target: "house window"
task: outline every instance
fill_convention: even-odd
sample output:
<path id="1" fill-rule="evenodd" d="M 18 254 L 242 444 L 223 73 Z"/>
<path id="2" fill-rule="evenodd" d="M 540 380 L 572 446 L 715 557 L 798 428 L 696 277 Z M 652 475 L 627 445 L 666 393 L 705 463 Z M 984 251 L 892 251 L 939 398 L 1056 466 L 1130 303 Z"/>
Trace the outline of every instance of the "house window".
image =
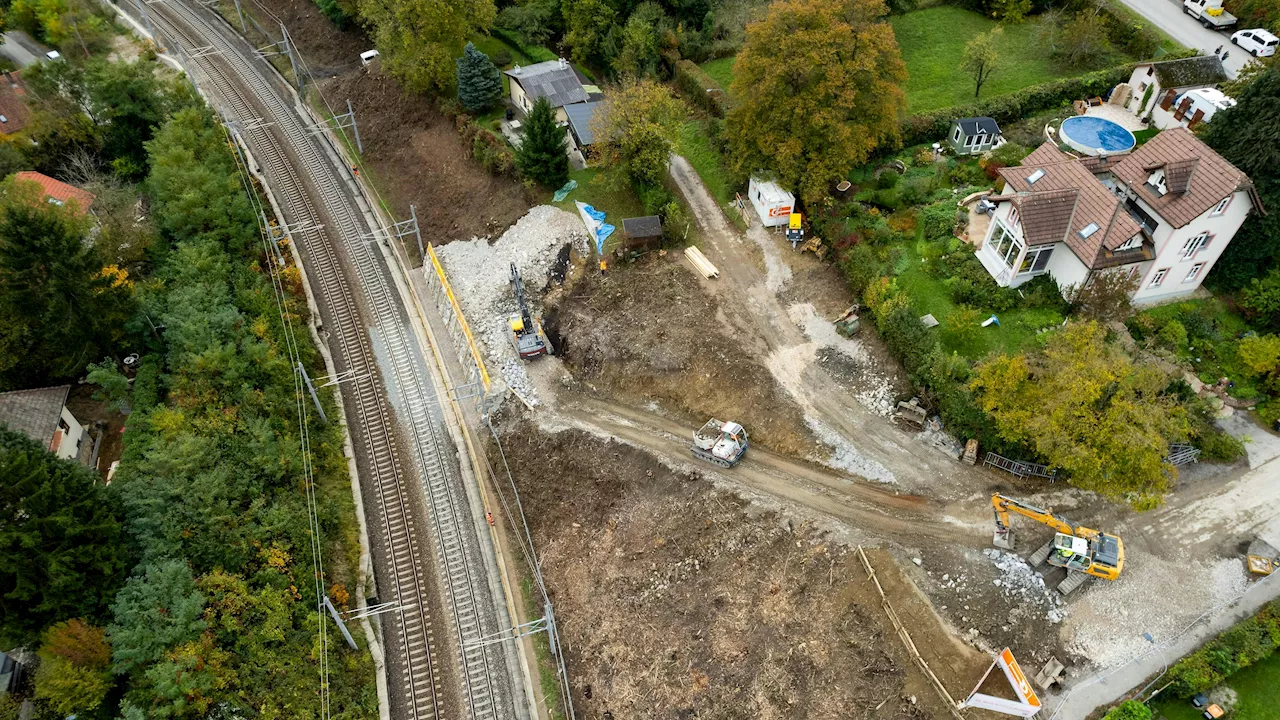
<path id="1" fill-rule="evenodd" d="M 1029 185 L 1033 185 L 1038 181 L 1043 178 L 1046 174 L 1043 169 L 1036 169 L 1031 175 L 1027 176 L 1026 180 Z"/>
<path id="2" fill-rule="evenodd" d="M 1023 249 L 1023 244 L 1002 222 L 997 222 L 990 245 L 996 257 L 1000 259 L 1006 267 L 1012 269 Z"/>
<path id="3" fill-rule="evenodd" d="M 1051 247 L 1033 248 L 1028 250 L 1021 263 L 1018 270 L 1018 274 L 1036 274 L 1043 273 L 1049 261 L 1053 248 Z"/>
<path id="4" fill-rule="evenodd" d="M 1163 281 L 1168 272 L 1168 268 L 1163 268 L 1156 271 L 1150 283 L 1150 287 L 1159 287 Z"/>
<path id="5" fill-rule="evenodd" d="M 1136 249 L 1140 247 L 1143 239 L 1141 233 L 1131 238 L 1116 248 L 1116 252 L 1131 250 Z"/>
<path id="6" fill-rule="evenodd" d="M 1218 216 L 1223 214 L 1229 205 L 1232 199 L 1232 196 L 1228 196 L 1221 201 L 1214 209 L 1211 214 L 1213 216 Z"/>
<path id="7" fill-rule="evenodd" d="M 1209 232 L 1204 232 L 1187 240 L 1182 249 L 1181 254 L 1182 259 L 1188 259 L 1192 257 L 1207 244 L 1209 237 Z"/>
<path id="8" fill-rule="evenodd" d="M 1100 229 L 1097 223 L 1091 222 L 1080 230 L 1078 234 L 1083 239 L 1087 239 L 1090 237 Z"/>
<path id="9" fill-rule="evenodd" d="M 958 125 L 955 129 L 953 136 L 953 142 L 959 142 L 961 135 L 961 131 Z"/>
<path id="10" fill-rule="evenodd" d="M 965 142 L 965 148 L 969 148 L 973 146 L 976 138 L 973 136 L 967 136 Z"/>
<path id="11" fill-rule="evenodd" d="M 1011 207 L 1008 217 L 1008 221 L 1011 226 L 1016 226 L 1018 222 L 1019 214 L 1017 207 Z"/>
<path id="12" fill-rule="evenodd" d="M 1147 184 L 1157 195 L 1162 196 L 1168 192 L 1163 168 L 1159 168 L 1152 173 L 1147 180 Z"/>
<path id="13" fill-rule="evenodd" d="M 1193 282 L 1197 280 L 1205 264 L 1202 262 L 1193 265 L 1187 275 L 1183 282 L 1188 283 Z"/>

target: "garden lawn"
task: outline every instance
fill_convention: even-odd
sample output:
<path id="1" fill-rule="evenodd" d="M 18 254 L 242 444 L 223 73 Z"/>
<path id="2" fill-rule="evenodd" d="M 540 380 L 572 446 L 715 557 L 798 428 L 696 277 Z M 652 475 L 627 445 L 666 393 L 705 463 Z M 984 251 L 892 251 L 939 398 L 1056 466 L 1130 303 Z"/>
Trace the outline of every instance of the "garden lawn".
<path id="1" fill-rule="evenodd" d="M 974 85 L 970 76 L 960 68 L 965 44 L 970 39 L 995 27 L 996 22 L 978 13 L 952 6 L 939 6 L 891 17 L 889 21 L 893 28 L 909 73 L 906 89 L 909 113 L 918 113 L 974 101 Z M 1028 86 L 1077 74 L 1060 67 L 1050 57 L 1038 37 L 1039 19 L 1032 17 L 1022 24 L 1006 25 L 998 42 L 1000 57 L 999 65 L 983 88 L 981 98 L 988 98 L 1010 93 Z"/>
<path id="2" fill-rule="evenodd" d="M 554 205 L 574 214 L 579 214 L 574 201 L 586 203 L 607 214 L 606 222 L 618 228 L 606 243 L 606 252 L 617 245 L 616 239 L 620 237 L 622 219 L 647 215 L 639 199 L 629 186 L 614 188 L 597 168 L 570 171 L 570 179 L 577 181 L 578 185 L 563 201 L 558 203 L 552 202 L 553 193 L 548 192 L 542 202 Z"/>
<path id="3" fill-rule="evenodd" d="M 727 92 L 730 88 L 733 80 L 733 66 L 737 56 L 731 56 L 729 57 L 721 58 L 703 63 L 700 67 L 723 89 Z"/>
<path id="4" fill-rule="evenodd" d="M 938 333 L 944 350 L 957 353 L 973 363 L 993 352 L 1013 354 L 1034 348 L 1038 329 L 1058 326 L 1064 318 L 1054 310 L 1038 308 L 1024 309 L 1020 308 L 998 313 L 1000 325 L 976 329 L 967 340 L 957 340 L 947 332 L 949 318 L 956 307 L 942 279 L 931 276 L 923 268 L 921 257 L 915 244 L 905 243 L 900 246 L 905 253 L 894 269 L 896 283 L 910 297 L 914 310 L 921 316 L 932 314 L 941 324 L 932 330 Z M 979 307 L 983 321 L 992 314 L 990 310 Z"/>
<path id="5" fill-rule="evenodd" d="M 1231 716 L 1232 720 L 1280 720 L 1280 654 L 1276 654 L 1229 677 L 1225 683 L 1239 694 L 1239 700 Z M 1153 704 L 1154 716 L 1167 718 L 1167 720 L 1200 720 L 1201 714 L 1186 700 L 1171 700 Z"/>

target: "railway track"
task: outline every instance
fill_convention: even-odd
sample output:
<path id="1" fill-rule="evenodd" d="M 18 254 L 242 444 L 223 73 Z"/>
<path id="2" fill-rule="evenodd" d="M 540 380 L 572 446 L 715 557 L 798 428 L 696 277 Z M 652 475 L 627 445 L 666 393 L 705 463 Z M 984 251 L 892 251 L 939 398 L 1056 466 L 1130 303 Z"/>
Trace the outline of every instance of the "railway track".
<path id="1" fill-rule="evenodd" d="M 498 628 L 477 546 L 480 540 L 471 524 L 465 494 L 452 468 L 452 443 L 442 439 L 443 417 L 421 353 L 387 266 L 375 247 L 381 231 L 368 225 L 317 135 L 286 100 L 287 93 L 266 75 L 253 51 L 180 0 L 150 3 L 157 32 L 182 45 L 185 63 L 201 74 L 200 82 L 234 124 L 260 164 L 284 212 L 315 288 L 338 369 L 354 378 L 343 385 L 351 435 L 362 456 L 362 480 L 374 483 L 384 551 L 383 601 L 388 584 L 398 604 L 386 646 L 399 649 L 402 689 L 394 716 L 422 720 L 463 715 L 481 720 L 511 716 L 512 700 L 501 676 L 503 645 L 477 646 L 480 639 Z M 420 480 L 430 521 L 430 538 L 423 540 L 415 523 L 413 481 Z M 423 563 L 426 548 L 433 546 L 435 557 L 435 576 L 443 592 L 433 592 L 432 573 Z M 445 676 L 449 671 L 461 695 L 459 708 L 446 695 Z M 441 603 L 448 612 L 443 624 L 429 610 Z M 444 644 L 435 632 L 445 626 L 453 636 Z M 397 419 L 406 432 L 397 434 Z"/>

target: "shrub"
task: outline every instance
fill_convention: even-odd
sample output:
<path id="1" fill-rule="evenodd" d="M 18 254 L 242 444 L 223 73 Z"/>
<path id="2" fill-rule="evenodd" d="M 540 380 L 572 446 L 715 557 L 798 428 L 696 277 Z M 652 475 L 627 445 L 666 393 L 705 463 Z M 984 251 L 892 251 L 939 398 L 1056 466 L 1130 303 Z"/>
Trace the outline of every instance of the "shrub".
<path id="1" fill-rule="evenodd" d="M 873 249 L 863 243 L 852 247 L 843 253 L 839 262 L 851 291 L 855 297 L 862 297 L 870 283 L 883 274 L 884 266 Z"/>
<path id="2" fill-rule="evenodd" d="M 1104 716 L 1103 720 L 1150 720 L 1153 716 L 1152 710 L 1146 705 L 1136 700 L 1126 700 L 1113 708 Z"/>
<path id="3" fill-rule="evenodd" d="M 650 215 L 660 215 L 666 206 L 675 200 L 671 192 L 661 185 L 647 185 L 636 183 L 634 189 L 646 213 Z"/>
<path id="4" fill-rule="evenodd" d="M 923 226 L 925 239 L 938 239 L 953 236 L 957 221 L 957 214 L 959 210 L 952 201 L 942 201 L 924 207 L 920 214 L 920 221 Z"/>
<path id="5" fill-rule="evenodd" d="M 1051 309 L 1062 315 L 1066 315 L 1069 308 L 1056 281 L 1048 273 L 1038 276 L 1018 287 L 1017 291 L 1021 296 L 1021 305 L 1025 308 L 1040 308 Z"/>
<path id="6" fill-rule="evenodd" d="M 878 176 L 875 181 L 875 185 L 877 189 L 888 189 L 897 187 L 901 179 L 899 174 L 895 171 L 891 169 L 884 169 Z"/>
<path id="7" fill-rule="evenodd" d="M 1248 286 L 1240 292 L 1240 306 L 1249 320 L 1260 327 L 1280 330 L 1280 269 L 1272 269 L 1264 279 L 1253 278 Z"/>
<path id="8" fill-rule="evenodd" d="M 973 307 L 962 305 L 953 310 L 944 323 L 943 332 L 952 345 L 964 346 L 969 344 L 977 337 L 983 317 L 983 313 Z"/>
<path id="9" fill-rule="evenodd" d="M 948 172 L 952 185 L 965 186 L 971 185 L 976 186 L 986 184 L 988 177 L 982 168 L 976 163 L 964 162 L 958 164 Z"/>
<path id="10" fill-rule="evenodd" d="M 1178 350 L 1187 344 L 1187 332 L 1184 326 L 1178 320 L 1172 320 L 1163 327 L 1159 332 L 1158 336 L 1162 344 L 1172 350 Z"/>

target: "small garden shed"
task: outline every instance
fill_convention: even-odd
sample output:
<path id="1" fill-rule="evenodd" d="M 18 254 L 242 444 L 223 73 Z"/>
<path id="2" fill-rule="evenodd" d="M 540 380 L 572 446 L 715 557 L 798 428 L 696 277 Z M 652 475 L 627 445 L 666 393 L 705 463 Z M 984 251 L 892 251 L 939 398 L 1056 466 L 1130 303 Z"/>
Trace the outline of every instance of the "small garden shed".
<path id="1" fill-rule="evenodd" d="M 1002 140 L 1001 130 L 993 118 L 984 116 L 957 119 L 953 121 L 948 137 L 948 141 L 957 155 L 969 155 L 981 153 L 994 149 Z"/>
<path id="2" fill-rule="evenodd" d="M 662 225 L 660 216 L 653 215 L 623 219 L 622 223 L 623 235 L 622 240 L 624 249 L 641 249 L 655 246 L 660 242 L 662 234 Z"/>

